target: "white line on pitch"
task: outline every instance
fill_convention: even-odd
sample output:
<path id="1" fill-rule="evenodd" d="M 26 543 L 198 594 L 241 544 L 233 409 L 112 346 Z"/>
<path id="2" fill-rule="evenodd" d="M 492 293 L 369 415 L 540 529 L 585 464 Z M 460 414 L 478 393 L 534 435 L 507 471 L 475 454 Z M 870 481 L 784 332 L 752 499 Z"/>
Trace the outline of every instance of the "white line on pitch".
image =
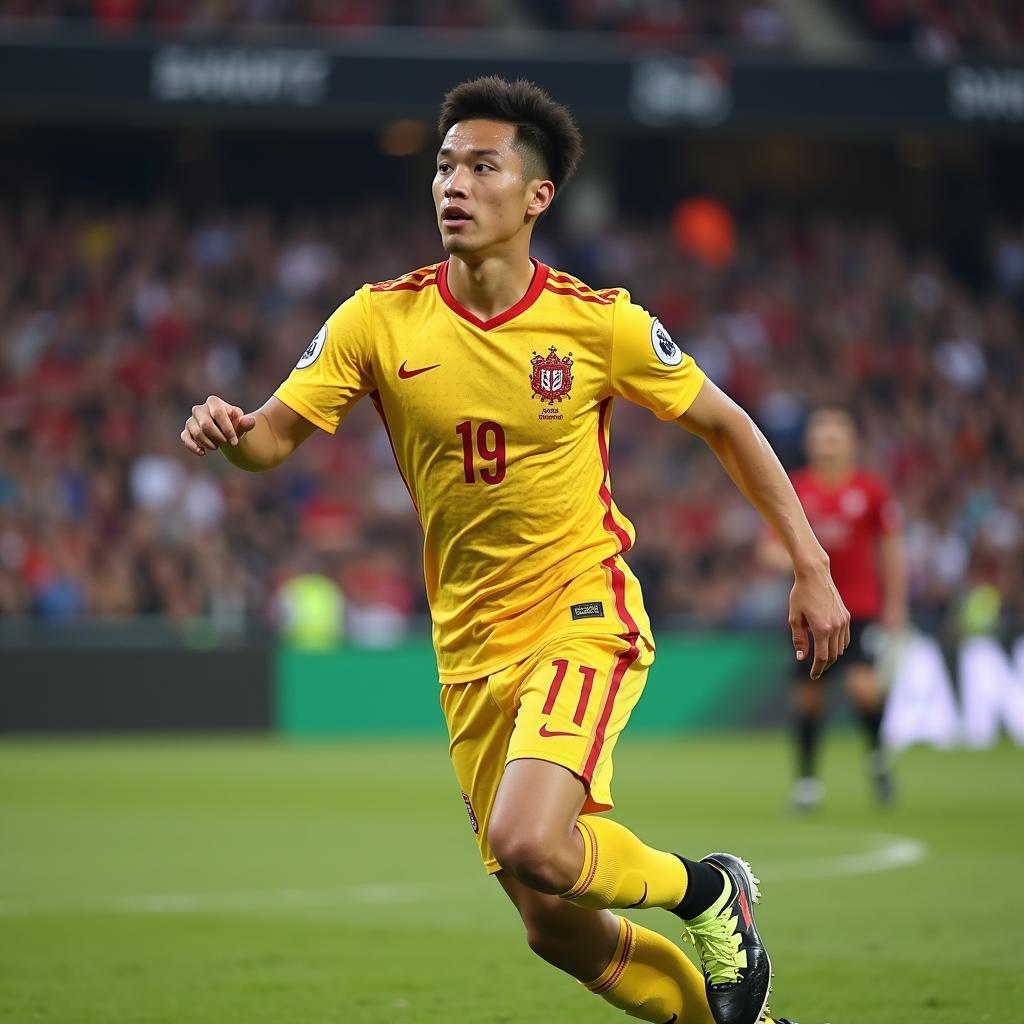
<path id="1" fill-rule="evenodd" d="M 376 905 L 422 903 L 434 900 L 448 901 L 478 894 L 480 885 L 471 886 L 466 880 L 444 882 L 402 883 L 367 883 L 353 886 L 294 888 L 224 892 L 173 893 L 118 897 L 105 901 L 60 904 L 0 902 L 0 917 L 16 917 L 68 912 L 140 913 L 145 914 L 180 914 L 225 911 L 253 911 L 337 909 L 349 905 Z"/>
<path id="2" fill-rule="evenodd" d="M 888 833 L 843 829 L 832 826 L 817 826 L 869 838 L 875 844 L 873 848 L 863 852 L 787 861 L 775 864 L 765 863 L 758 868 L 758 874 L 766 881 L 775 882 L 837 877 L 874 873 L 912 866 L 923 861 L 929 854 L 929 846 L 920 840 Z"/>
<path id="3" fill-rule="evenodd" d="M 61 904 L 0 902 L 0 918 L 79 912 L 155 914 L 183 914 L 225 911 L 233 912 L 336 910 L 351 905 L 399 905 L 476 898 L 481 891 L 481 882 L 467 879 L 441 882 L 393 883 L 366 883 L 354 886 L 291 888 L 229 892 L 172 893 L 117 897 L 104 902 Z M 869 839 L 875 845 L 866 851 L 829 856 L 755 864 L 755 871 L 767 882 L 797 881 L 875 873 L 914 865 L 924 860 L 930 851 L 926 843 L 909 837 L 820 825 L 819 829 L 844 832 Z"/>

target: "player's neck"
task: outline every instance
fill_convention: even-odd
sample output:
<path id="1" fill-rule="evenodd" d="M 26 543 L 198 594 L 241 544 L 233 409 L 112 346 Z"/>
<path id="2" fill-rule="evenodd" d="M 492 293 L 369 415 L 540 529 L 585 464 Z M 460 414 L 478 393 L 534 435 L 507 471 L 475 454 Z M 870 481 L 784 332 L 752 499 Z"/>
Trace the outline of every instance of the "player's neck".
<path id="1" fill-rule="evenodd" d="M 516 305 L 529 289 L 535 270 L 526 250 L 486 257 L 470 265 L 458 256 L 452 255 L 448 260 L 447 286 L 457 302 L 483 321 L 497 316 Z"/>

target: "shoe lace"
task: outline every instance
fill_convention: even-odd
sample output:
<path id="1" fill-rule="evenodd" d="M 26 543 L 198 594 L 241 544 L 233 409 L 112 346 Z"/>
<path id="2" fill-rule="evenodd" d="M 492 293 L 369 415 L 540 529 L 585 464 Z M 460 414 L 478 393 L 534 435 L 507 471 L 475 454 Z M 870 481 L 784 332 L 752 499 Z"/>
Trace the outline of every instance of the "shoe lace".
<path id="1" fill-rule="evenodd" d="M 688 923 L 684 928 L 683 935 L 696 949 L 701 960 L 702 967 L 711 985 L 738 981 L 742 964 L 740 950 L 742 938 L 735 928 L 736 917 L 725 908 L 722 913 L 706 921 Z"/>

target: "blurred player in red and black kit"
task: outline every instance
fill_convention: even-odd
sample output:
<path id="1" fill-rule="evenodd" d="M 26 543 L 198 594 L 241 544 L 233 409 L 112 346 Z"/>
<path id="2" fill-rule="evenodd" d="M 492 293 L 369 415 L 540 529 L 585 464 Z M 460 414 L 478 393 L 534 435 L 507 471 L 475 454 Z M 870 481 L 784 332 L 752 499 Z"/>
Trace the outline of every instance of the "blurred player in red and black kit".
<path id="1" fill-rule="evenodd" d="M 833 578 L 851 616 L 851 640 L 842 669 L 846 690 L 858 713 L 870 745 L 868 768 L 879 802 L 889 803 L 894 795 L 891 769 L 879 738 L 886 694 L 874 665 L 882 634 L 905 629 L 908 620 L 906 583 L 900 511 L 885 481 L 857 465 L 858 435 L 852 413 L 837 404 L 817 408 L 809 418 L 804 439 L 809 465 L 791 474 L 793 485 L 817 538 L 829 556 Z M 825 790 L 816 773 L 817 755 L 826 706 L 825 682 L 799 671 L 795 678 L 794 702 L 798 773 L 793 792 L 793 806 L 799 810 L 811 810 L 821 802 Z M 772 537 L 766 539 L 763 552 L 766 562 L 776 568 L 785 568 L 785 549 Z"/>

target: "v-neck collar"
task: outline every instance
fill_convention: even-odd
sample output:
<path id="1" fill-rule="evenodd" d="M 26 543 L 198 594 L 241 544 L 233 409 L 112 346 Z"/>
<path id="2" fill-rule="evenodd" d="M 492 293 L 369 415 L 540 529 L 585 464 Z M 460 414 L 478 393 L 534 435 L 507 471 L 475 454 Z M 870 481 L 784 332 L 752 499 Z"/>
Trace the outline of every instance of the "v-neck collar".
<path id="1" fill-rule="evenodd" d="M 526 292 L 519 301 L 503 312 L 487 320 L 482 320 L 456 300 L 450 291 L 447 280 L 449 259 L 440 264 L 437 274 L 437 287 L 443 301 L 454 313 L 474 326 L 486 332 L 509 322 L 532 306 L 543 291 L 549 272 L 549 267 L 531 256 L 530 258 L 534 266 L 534 274 Z"/>

